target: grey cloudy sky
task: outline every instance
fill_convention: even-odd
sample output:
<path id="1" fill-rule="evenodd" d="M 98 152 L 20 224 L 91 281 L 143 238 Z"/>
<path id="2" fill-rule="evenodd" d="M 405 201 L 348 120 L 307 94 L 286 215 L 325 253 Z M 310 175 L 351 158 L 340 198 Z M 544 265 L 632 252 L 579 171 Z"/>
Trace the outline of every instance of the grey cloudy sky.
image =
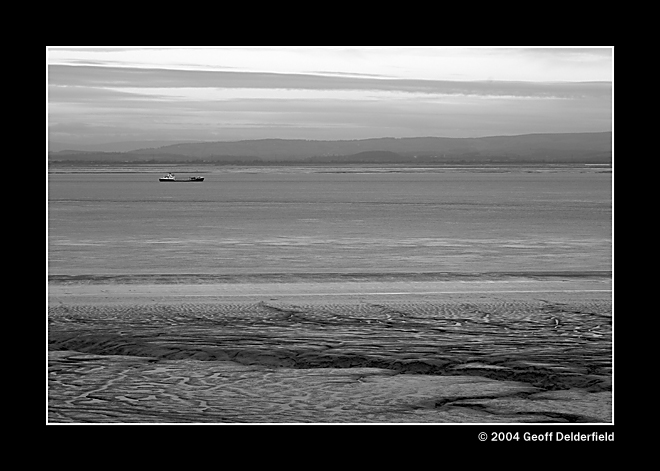
<path id="1" fill-rule="evenodd" d="M 48 134 L 53 142 L 82 145 L 137 140 L 231 140 L 267 138 L 344 139 L 427 136 L 470 137 L 547 132 L 598 132 L 612 129 L 612 78 L 613 49 L 607 48 L 296 47 L 132 48 L 52 48 L 48 48 Z"/>

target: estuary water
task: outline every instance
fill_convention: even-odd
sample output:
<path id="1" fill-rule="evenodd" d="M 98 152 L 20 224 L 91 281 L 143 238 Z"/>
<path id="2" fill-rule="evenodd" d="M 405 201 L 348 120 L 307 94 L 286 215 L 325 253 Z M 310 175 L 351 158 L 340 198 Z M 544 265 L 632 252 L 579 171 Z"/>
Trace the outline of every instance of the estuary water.
<path id="1" fill-rule="evenodd" d="M 467 273 L 563 271 L 610 271 L 612 260 L 612 175 L 608 170 L 581 168 L 532 169 L 520 168 L 490 169 L 398 169 L 254 168 L 211 167 L 194 173 L 206 176 L 203 183 L 159 183 L 160 171 L 121 173 L 51 173 L 48 177 L 48 269 L 50 275 L 195 274 L 218 275 L 292 273 Z"/>

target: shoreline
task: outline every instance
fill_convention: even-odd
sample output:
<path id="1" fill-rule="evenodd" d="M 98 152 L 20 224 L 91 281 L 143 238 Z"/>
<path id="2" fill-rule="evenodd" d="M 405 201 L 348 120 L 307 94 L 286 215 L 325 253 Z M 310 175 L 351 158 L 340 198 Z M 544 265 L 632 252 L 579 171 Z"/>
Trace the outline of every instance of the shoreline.
<path id="1" fill-rule="evenodd" d="M 228 273 L 224 274 L 204 273 L 175 273 L 107 274 L 48 274 L 48 282 L 53 285 L 61 284 L 195 284 L 242 283 L 246 282 L 257 283 L 276 282 L 281 283 L 289 283 L 309 281 L 320 282 L 369 281 L 463 281 L 520 280 L 528 279 L 539 280 L 555 280 L 612 279 L 612 271 L 604 270 L 554 270 L 552 271 L 509 271 L 487 272 L 326 272 L 283 272 L 261 273 Z"/>
<path id="2" fill-rule="evenodd" d="M 191 283 L 186 279 L 176 283 L 147 283 L 134 280 L 130 283 L 103 282 L 85 283 L 48 283 L 48 304 L 95 304 L 168 303 L 175 304 L 195 302 L 209 303 L 235 301 L 257 301 L 265 299 L 303 300 L 316 303 L 333 302 L 360 302 L 364 300 L 408 300 L 412 301 L 427 300 L 506 298 L 510 297 L 524 299 L 553 297 L 570 299 L 590 296 L 602 299 L 611 299 L 612 281 L 610 277 L 593 277 L 581 278 L 551 277 L 546 279 L 524 278 L 494 279 L 486 280 L 463 279 L 446 281 L 393 280 L 367 281 L 354 280 L 348 281 L 337 278 L 332 281 L 296 281 L 290 278 L 286 281 L 261 280 L 257 282 L 236 280 L 228 283 L 211 282 Z"/>

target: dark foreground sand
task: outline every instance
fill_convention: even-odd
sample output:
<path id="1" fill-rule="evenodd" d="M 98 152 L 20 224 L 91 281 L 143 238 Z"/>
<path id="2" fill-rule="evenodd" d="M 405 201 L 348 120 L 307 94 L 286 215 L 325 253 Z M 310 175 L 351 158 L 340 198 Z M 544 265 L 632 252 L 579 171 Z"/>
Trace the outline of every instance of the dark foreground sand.
<path id="1" fill-rule="evenodd" d="M 49 352 L 48 415 L 50 422 L 137 422 L 160 423 L 197 422 L 349 422 L 464 423 L 567 422 L 611 423 L 612 419 L 612 342 L 611 277 L 569 279 L 557 276 L 476 280 L 404 280 L 262 283 L 122 283 L 94 280 L 58 280 L 49 285 Z"/>

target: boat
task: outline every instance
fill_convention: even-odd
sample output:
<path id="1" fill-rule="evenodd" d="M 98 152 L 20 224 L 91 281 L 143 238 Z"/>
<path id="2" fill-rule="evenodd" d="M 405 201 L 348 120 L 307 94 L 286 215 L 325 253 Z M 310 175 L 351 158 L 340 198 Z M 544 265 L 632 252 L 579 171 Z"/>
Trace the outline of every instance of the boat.
<path id="1" fill-rule="evenodd" d="M 171 173 L 169 173 L 163 177 L 159 178 L 160 183 L 161 182 L 202 182 L 204 181 L 204 177 L 198 176 L 194 176 L 190 177 L 187 179 L 181 179 L 177 180 L 175 176 Z"/>
<path id="2" fill-rule="evenodd" d="M 159 178 L 159 180 L 160 182 L 175 181 L 175 178 L 173 174 L 172 173 L 168 173 L 163 177 Z"/>

